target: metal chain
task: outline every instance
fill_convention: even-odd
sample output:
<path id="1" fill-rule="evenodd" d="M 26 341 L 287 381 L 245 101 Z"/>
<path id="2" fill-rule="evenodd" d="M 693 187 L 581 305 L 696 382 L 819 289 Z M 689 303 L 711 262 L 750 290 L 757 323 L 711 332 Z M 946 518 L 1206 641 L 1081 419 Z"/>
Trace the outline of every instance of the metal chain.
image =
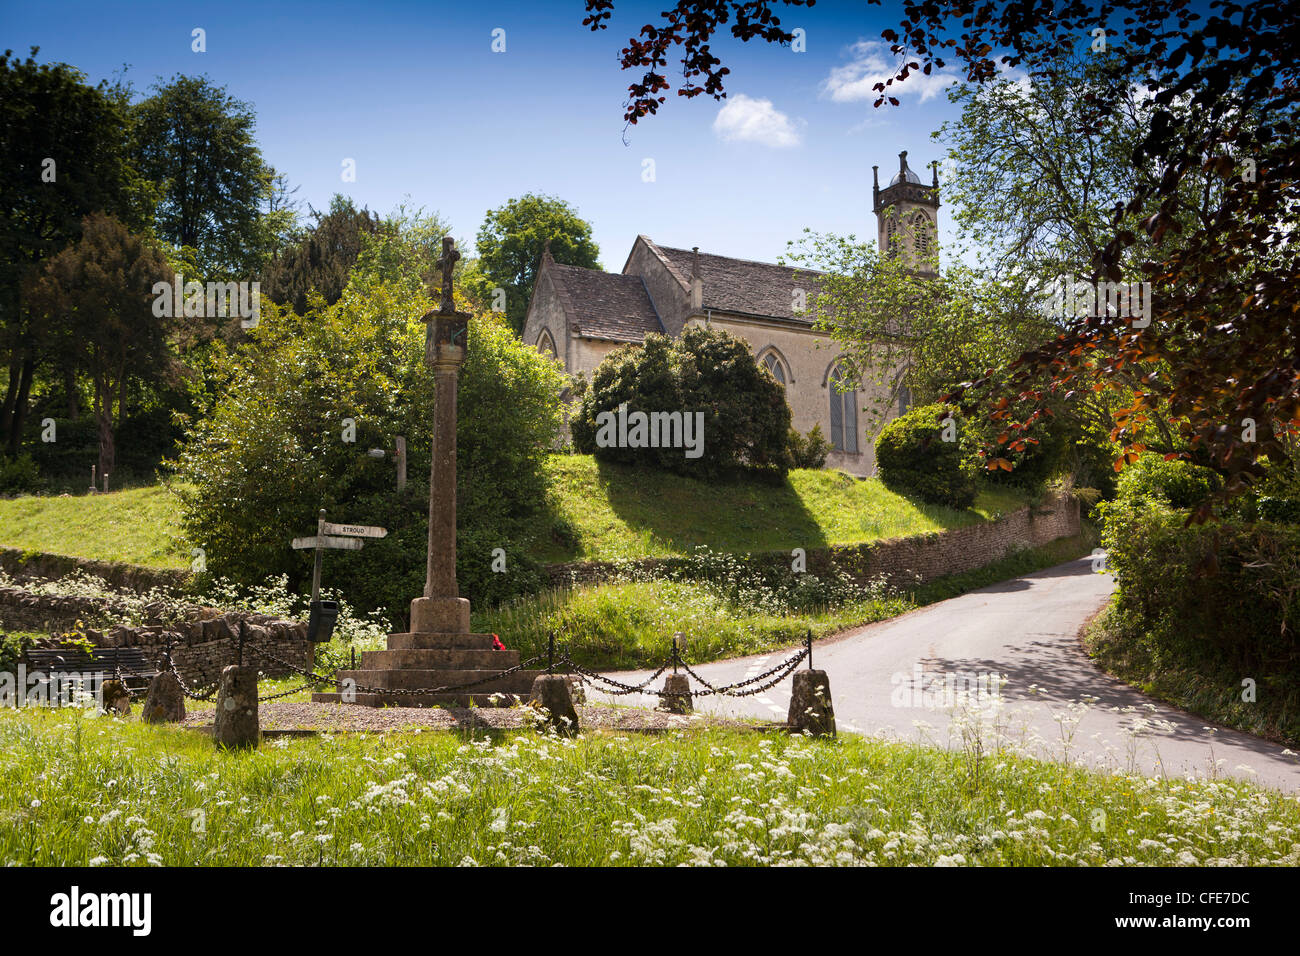
<path id="1" fill-rule="evenodd" d="M 691 691 L 692 696 L 708 696 L 712 694 L 735 697 L 753 696 L 777 685 L 793 672 L 808 655 L 806 648 L 794 656 L 763 673 L 750 678 L 720 687 L 715 687 L 683 661 L 678 660 L 683 669 L 698 682 L 707 688 L 707 692 Z M 758 687 L 749 687 L 774 675 L 773 679 Z M 742 687 L 750 688 L 743 691 L 736 690 Z"/>
<path id="2" fill-rule="evenodd" d="M 640 684 L 634 685 L 626 684 L 600 674 L 597 672 L 588 670 L 575 662 L 566 655 L 561 659 L 561 664 L 567 664 L 571 667 L 583 678 L 591 678 L 583 683 L 589 683 L 593 680 L 597 680 L 615 687 L 618 691 L 605 691 L 609 693 L 628 694 L 642 692 L 671 665 L 671 660 L 667 662 Z"/>
<path id="3" fill-rule="evenodd" d="M 583 684 L 591 687 L 600 693 L 612 696 L 621 696 L 637 693 L 658 694 L 658 691 L 641 687 L 632 687 L 628 685 L 621 685 L 617 682 L 593 672 L 587 672 L 578 669 L 574 666 L 576 675 Z M 597 681 L 601 681 L 607 684 L 618 685 L 611 688 L 598 685 Z M 589 677 L 589 673 L 593 676 Z"/>
<path id="4" fill-rule="evenodd" d="M 470 682 L 429 688 L 374 688 L 357 684 L 355 690 L 362 693 L 401 695 L 420 695 L 444 693 L 471 688 L 499 680 L 506 676 L 523 670 L 540 661 L 541 657 L 534 657 L 513 667 Z M 325 677 L 287 662 L 266 651 L 260 651 L 263 656 L 317 683 L 329 683 L 337 686 L 343 683 L 337 678 Z"/>
<path id="5" fill-rule="evenodd" d="M 297 687 L 285 691 L 257 697 L 259 702 L 265 702 L 289 696 L 316 686 L 326 681 L 322 680 L 309 680 Z"/>
<path id="6" fill-rule="evenodd" d="M 686 690 L 687 695 L 698 698 L 716 695 L 740 698 L 757 695 L 784 681 L 808 656 L 809 650 L 805 648 L 793 656 L 758 675 L 725 685 L 715 686 L 699 674 L 675 652 L 653 673 L 639 684 L 627 684 L 579 665 L 567 653 L 556 663 L 570 667 L 584 683 L 609 696 L 622 696 L 640 693 L 649 693 L 661 697 L 679 697 L 680 693 L 650 689 L 649 685 L 676 663 L 705 690 Z M 375 688 L 356 684 L 355 691 L 362 693 L 413 696 L 461 691 L 492 682 L 521 671 L 543 659 L 538 655 L 510 668 L 473 681 L 430 688 Z M 304 678 L 306 683 L 296 688 L 259 697 L 262 702 L 289 696 L 320 684 L 341 686 L 343 682 L 336 677 L 328 677 L 300 667 L 263 649 L 259 653 L 269 660 Z M 197 694 L 185 684 L 168 653 L 167 664 L 185 696 L 195 701 L 206 702 L 214 698 L 219 688 L 215 687 L 205 695 Z M 122 665 L 136 677 L 144 677 L 128 665 Z"/>
<path id="7" fill-rule="evenodd" d="M 213 687 L 208 693 L 201 695 L 194 692 L 189 688 L 173 665 L 171 672 L 175 678 L 184 696 L 198 702 L 207 702 L 214 699 L 219 689 L 218 685 Z"/>
<path id="8" fill-rule="evenodd" d="M 717 688 L 698 674 L 677 655 L 673 655 L 653 674 L 639 685 L 626 684 L 582 667 L 566 656 L 561 660 L 576 671 L 584 684 L 590 684 L 602 693 L 612 696 L 621 696 L 636 693 L 649 693 L 661 697 L 681 697 L 679 693 L 653 689 L 647 690 L 649 684 L 673 665 L 678 664 L 706 690 L 686 690 L 687 695 L 698 698 L 716 695 L 740 698 L 759 694 L 784 681 L 809 654 L 806 648 L 792 657 L 753 677 Z M 596 681 L 609 685 L 612 689 L 596 686 Z"/>

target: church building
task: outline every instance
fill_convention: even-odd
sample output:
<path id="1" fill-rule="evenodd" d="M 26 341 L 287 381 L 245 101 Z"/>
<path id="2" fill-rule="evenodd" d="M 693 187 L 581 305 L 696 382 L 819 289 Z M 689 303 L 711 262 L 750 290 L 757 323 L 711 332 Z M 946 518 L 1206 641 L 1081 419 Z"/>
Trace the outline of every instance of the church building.
<path id="1" fill-rule="evenodd" d="M 784 266 L 659 245 L 643 234 L 637 237 L 620 274 L 558 264 L 545 252 L 537 275 L 522 334 L 525 342 L 562 361 L 567 372 L 590 374 L 607 354 L 625 344 L 642 342 L 649 332 L 678 336 L 690 324 L 721 328 L 747 343 L 756 358 L 785 389 L 794 427 L 805 434 L 817 424 L 833 448 L 825 466 L 863 477 L 874 474 L 874 427 L 883 423 L 864 414 L 864 407 L 878 407 L 891 390 L 875 383 L 849 382 L 837 344 L 825 333 L 814 331 L 810 313 L 815 303 L 819 273 Z M 937 240 L 938 170 L 928 186 L 908 166 L 905 151 L 899 156 L 899 171 L 886 188 L 879 188 L 877 167 L 873 167 L 873 207 L 877 220 L 880 249 L 898 248 L 908 260 L 931 253 Z M 886 411 L 886 420 L 906 411 L 906 395 Z"/>

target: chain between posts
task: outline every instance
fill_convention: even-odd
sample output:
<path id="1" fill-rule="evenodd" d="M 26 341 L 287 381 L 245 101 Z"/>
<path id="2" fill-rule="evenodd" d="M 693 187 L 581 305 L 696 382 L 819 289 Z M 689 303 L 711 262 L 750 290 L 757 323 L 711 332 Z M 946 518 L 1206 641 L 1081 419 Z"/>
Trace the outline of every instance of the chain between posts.
<path id="1" fill-rule="evenodd" d="M 422 688 L 375 688 L 358 684 L 354 686 L 357 692 L 390 695 L 423 695 L 450 692 L 467 689 L 496 681 L 511 674 L 519 672 L 540 661 L 541 657 L 534 657 L 512 667 L 475 680 L 459 684 Z M 308 679 L 313 683 L 327 683 L 340 687 L 344 682 L 335 677 L 327 677 L 297 666 L 276 656 L 268 651 L 262 650 L 261 654 L 268 659 Z"/>
<path id="2" fill-rule="evenodd" d="M 735 697 L 753 696 L 775 686 L 790 676 L 800 663 L 811 655 L 811 648 L 804 648 L 792 657 L 753 677 L 722 686 L 716 687 L 697 673 L 681 658 L 675 637 L 672 652 L 668 660 L 652 675 L 638 685 L 627 684 L 582 667 L 566 655 L 561 661 L 575 671 L 584 682 L 595 686 L 597 681 L 609 687 L 595 687 L 602 692 L 615 696 L 649 692 L 658 696 L 681 696 L 661 690 L 647 690 L 650 684 L 671 666 L 676 674 L 678 665 L 706 689 L 686 691 L 691 697 L 703 697 L 715 695 Z"/>
<path id="3" fill-rule="evenodd" d="M 584 667 L 573 660 L 565 647 L 556 661 L 554 633 L 548 636 L 547 673 L 553 673 L 557 662 L 565 669 L 576 673 L 582 682 L 612 696 L 648 693 L 663 697 L 666 691 L 649 689 L 651 684 L 670 668 L 677 674 L 679 667 L 705 689 L 686 691 L 692 697 L 720 696 L 739 697 L 753 696 L 775 686 L 791 675 L 804 659 L 812 666 L 812 634 L 808 630 L 804 647 L 796 654 L 758 675 L 718 687 L 700 675 L 681 657 L 678 641 L 674 635 L 670 656 L 655 672 L 638 684 L 625 683 Z M 356 684 L 356 692 L 403 696 L 413 696 L 460 691 L 496 681 L 525 669 L 543 659 L 538 655 L 508 669 L 469 682 L 425 688 L 374 688 Z M 262 648 L 261 656 L 304 678 L 307 682 L 300 687 L 259 698 L 260 702 L 290 695 L 320 684 L 342 686 L 344 682 L 295 665 Z M 200 702 L 210 701 L 216 695 L 216 688 L 205 695 L 198 695 L 185 684 L 172 659 L 169 646 L 163 657 L 164 667 L 175 676 L 185 696 Z M 143 676 L 128 667 L 134 676 Z"/>

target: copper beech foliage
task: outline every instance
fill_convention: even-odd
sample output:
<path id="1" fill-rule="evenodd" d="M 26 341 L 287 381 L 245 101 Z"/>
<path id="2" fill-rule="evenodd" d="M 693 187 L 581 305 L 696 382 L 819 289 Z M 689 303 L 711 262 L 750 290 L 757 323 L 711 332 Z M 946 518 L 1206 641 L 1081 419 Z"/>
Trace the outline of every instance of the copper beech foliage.
<path id="1" fill-rule="evenodd" d="M 1116 208 L 1116 223 L 1126 213 L 1155 208 L 1140 224 L 1152 241 L 1136 275 L 1121 275 L 1120 262 L 1137 237 L 1119 225 L 1093 265 L 1096 276 L 1112 281 L 1142 279 L 1152 284 L 1153 304 L 1150 326 L 1135 329 L 1132 319 L 1107 314 L 1076 319 L 1054 340 L 1026 353 L 1014 363 L 1012 381 L 1033 412 L 1013 417 L 1004 397 L 990 414 L 1006 421 L 1009 441 L 1043 415 L 1048 398 L 1123 387 L 1117 377 L 1127 366 L 1145 369 L 1129 406 L 1119 411 L 1112 436 L 1123 449 L 1117 470 L 1143 453 L 1142 433 L 1153 410 L 1161 408 L 1185 445 L 1183 455 L 1211 465 L 1226 478 L 1222 498 L 1238 494 L 1264 473 L 1263 460 L 1288 462 L 1288 443 L 1300 430 L 1300 307 L 1290 235 L 1295 220 L 1298 150 L 1294 140 L 1300 10 L 1280 0 L 1241 5 L 1214 1 L 1203 16 L 1182 0 L 1122 4 L 958 2 L 905 2 L 903 30 L 884 32 L 900 57 L 939 69 L 949 49 L 975 83 L 995 76 L 994 49 L 1003 51 L 998 62 L 1040 76 L 1104 26 L 1115 77 L 1146 91 L 1156 107 L 1150 128 L 1133 152 L 1132 163 L 1163 172 L 1153 185 L 1136 184 L 1126 208 Z M 1188 178 L 1207 173 L 1220 179 L 1222 199 L 1191 235 L 1180 235 L 1179 186 Z M 1116 109 L 1120 82 L 1099 85 L 1095 105 L 1100 117 Z M 956 396 L 970 403 L 986 379 L 959 388 Z M 910 61 L 877 89 L 883 98 L 892 82 L 904 82 Z M 1196 114 L 1196 125 L 1178 122 L 1175 107 Z M 1210 516 L 1213 500 L 1195 509 L 1194 521 Z"/>
<path id="2" fill-rule="evenodd" d="M 1099 84 L 1094 98 L 1098 118 L 1113 114 L 1127 85 L 1146 91 L 1155 105 L 1153 121 L 1131 156 L 1134 165 L 1161 171 L 1153 184 L 1136 183 L 1127 204 L 1116 205 L 1114 233 L 1093 264 L 1096 280 L 1150 281 L 1153 293 L 1151 321 L 1145 329 L 1118 315 L 1079 317 L 1066 324 L 1058 337 L 1026 353 L 1011 365 L 1012 398 L 986 399 L 990 376 L 962 384 L 950 397 L 966 406 L 986 405 L 1010 445 L 1046 414 L 1047 403 L 1093 391 L 1125 390 L 1133 401 L 1119 412 L 1112 436 L 1122 448 L 1117 470 L 1144 452 L 1143 430 L 1158 408 L 1174 427 L 1183 450 L 1175 453 L 1214 467 L 1226 478 L 1220 499 L 1240 493 L 1263 475 L 1265 463 L 1292 465 L 1288 450 L 1300 436 L 1300 292 L 1291 233 L 1297 219 L 1300 155 L 1294 122 L 1300 85 L 1300 7 L 1289 0 L 1195 4 L 1182 0 L 1095 3 L 1079 0 L 903 0 L 901 26 L 881 32 L 898 59 L 897 73 L 876 85 L 876 106 L 898 103 L 895 87 L 912 75 L 959 65 L 969 83 L 986 83 L 1012 67 L 1043 81 L 1073 52 L 1090 48 L 1103 28 L 1113 82 Z M 705 91 L 720 96 L 725 69 L 708 50 L 707 41 L 729 12 L 743 7 L 748 34 L 732 29 L 740 39 L 788 40 L 772 13 L 775 3 L 680 3 L 623 50 L 623 67 L 645 67 L 647 74 L 630 88 L 629 123 L 655 111 L 668 84 L 660 73 L 671 45 L 685 45 L 685 76 L 706 76 Z M 1190 235 L 1184 234 L 1179 205 L 1180 184 L 1206 174 L 1219 178 L 1221 199 Z M 1121 262 L 1139 238 L 1121 224 L 1123 216 L 1154 209 L 1140 222 L 1150 241 L 1136 273 L 1121 274 Z M 597 29 L 613 7 L 609 0 L 588 0 L 588 24 Z M 1118 374 L 1135 366 L 1143 370 L 1139 388 L 1131 391 Z M 1197 522 L 1211 516 L 1215 502 L 1207 501 L 1192 514 Z M 994 456 L 988 466 L 1006 467 L 1004 459 Z M 1190 109 L 1196 124 L 1179 121 Z"/>
<path id="3" fill-rule="evenodd" d="M 779 6 L 812 7 L 816 0 L 677 0 L 676 5 L 661 13 L 663 23 L 645 25 L 620 53 L 622 69 L 638 68 L 646 70 L 641 79 L 631 84 L 624 119 L 634 126 L 642 117 L 655 114 L 666 99 L 661 93 L 672 88 L 663 72 L 673 46 L 684 47 L 681 62 L 684 82 L 676 94 L 690 98 L 705 92 L 717 99 L 724 99 L 723 78 L 731 72 L 710 49 L 710 41 L 716 32 L 731 23 L 730 35 L 742 41 L 757 39 L 772 43 L 787 44 L 793 40 L 793 34 L 783 28 L 772 8 Z M 594 32 L 606 29 L 615 5 L 613 0 L 586 0 L 587 15 L 582 22 Z M 697 85 L 695 80 L 703 77 L 703 86 Z"/>

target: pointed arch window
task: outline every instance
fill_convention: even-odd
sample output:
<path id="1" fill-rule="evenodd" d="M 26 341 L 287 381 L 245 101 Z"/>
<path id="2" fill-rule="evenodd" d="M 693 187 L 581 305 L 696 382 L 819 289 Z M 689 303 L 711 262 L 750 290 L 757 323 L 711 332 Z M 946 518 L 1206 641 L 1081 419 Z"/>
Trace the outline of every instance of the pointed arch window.
<path id="1" fill-rule="evenodd" d="M 770 348 L 761 358 L 761 363 L 783 387 L 790 383 L 790 377 L 783 361 L 774 348 Z"/>
<path id="2" fill-rule="evenodd" d="M 556 348 L 554 340 L 548 330 L 543 329 L 538 338 L 536 345 L 539 351 L 553 358 L 558 358 L 558 352 Z"/>
<path id="3" fill-rule="evenodd" d="M 933 236 L 931 222 L 928 216 L 922 210 L 917 210 L 911 215 L 910 225 L 914 246 L 918 257 L 923 258 L 930 255 Z"/>
<path id="4" fill-rule="evenodd" d="M 858 422 L 856 388 L 851 388 L 849 375 L 837 364 L 829 374 L 827 384 L 830 408 L 830 438 L 833 449 L 849 454 L 858 454 Z"/>

